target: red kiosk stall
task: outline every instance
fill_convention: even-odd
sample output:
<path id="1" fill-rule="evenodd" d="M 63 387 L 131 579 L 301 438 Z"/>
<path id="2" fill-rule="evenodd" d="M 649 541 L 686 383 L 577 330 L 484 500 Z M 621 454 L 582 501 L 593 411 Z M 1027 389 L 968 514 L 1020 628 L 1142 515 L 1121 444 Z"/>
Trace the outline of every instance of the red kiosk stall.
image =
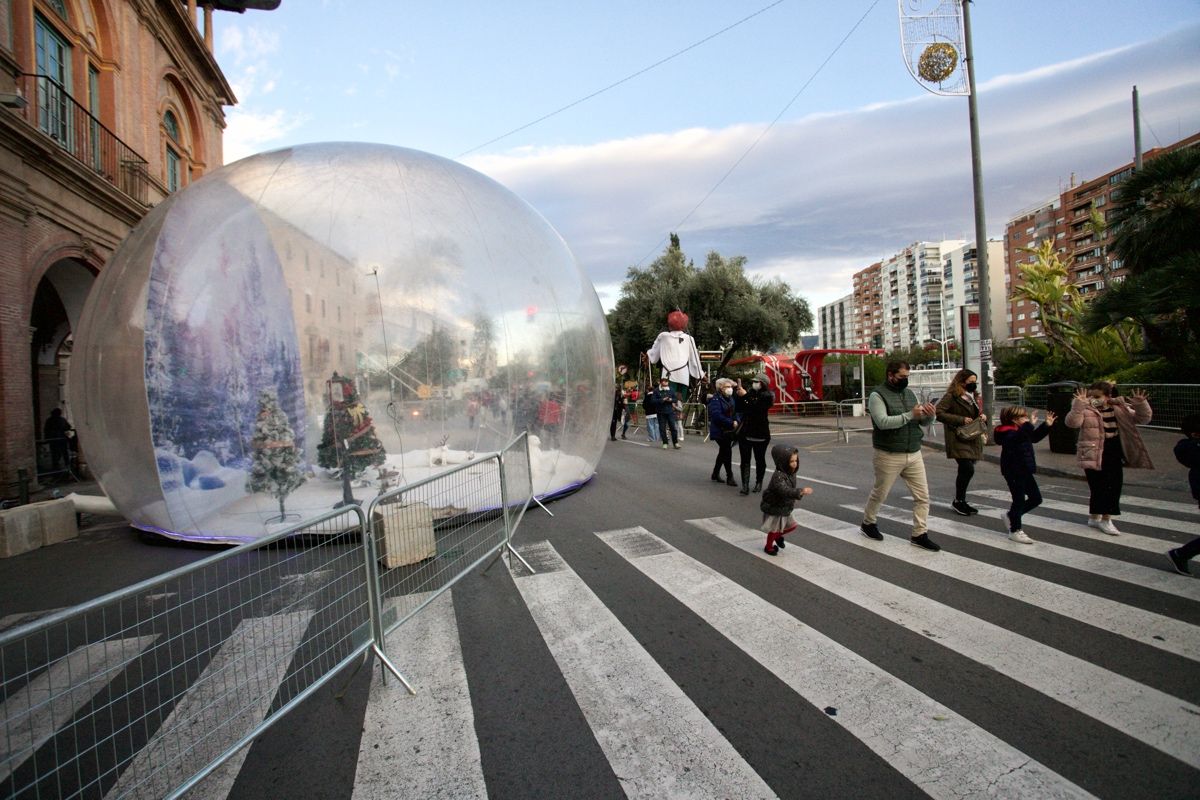
<path id="1" fill-rule="evenodd" d="M 865 396 L 865 355 L 883 355 L 885 351 L 881 349 L 814 349 L 797 352 L 793 358 L 783 354 L 765 354 L 749 356 L 731 361 L 729 367 L 761 362 L 763 372 L 768 376 L 770 386 L 776 393 L 777 401 L 782 404 L 824 400 L 823 372 L 823 363 L 826 356 L 832 354 L 860 355 L 860 378 L 862 382 L 861 396 Z"/>

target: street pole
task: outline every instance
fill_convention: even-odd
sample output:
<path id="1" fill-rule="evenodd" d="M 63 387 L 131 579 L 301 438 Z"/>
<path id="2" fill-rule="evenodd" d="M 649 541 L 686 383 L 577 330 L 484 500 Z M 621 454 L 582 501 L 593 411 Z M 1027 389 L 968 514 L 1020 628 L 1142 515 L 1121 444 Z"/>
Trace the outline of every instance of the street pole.
<path id="1" fill-rule="evenodd" d="M 980 305 L 981 371 L 979 378 L 980 390 L 983 400 L 983 412 L 991 421 L 992 415 L 993 396 L 991 373 L 992 334 L 987 251 L 987 242 L 976 96 L 975 69 L 969 13 L 970 0 L 960 0 L 962 11 L 965 59 L 968 83 L 968 100 L 974 203 L 976 251 Z"/>

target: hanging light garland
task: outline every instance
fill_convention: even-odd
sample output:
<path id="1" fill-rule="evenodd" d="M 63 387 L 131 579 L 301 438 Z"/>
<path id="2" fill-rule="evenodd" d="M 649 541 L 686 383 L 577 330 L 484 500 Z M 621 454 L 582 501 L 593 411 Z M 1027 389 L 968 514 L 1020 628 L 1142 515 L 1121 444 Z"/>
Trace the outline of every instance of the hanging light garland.
<path id="1" fill-rule="evenodd" d="M 936 42 L 927 46 L 922 52 L 918 62 L 917 69 L 918 75 L 924 80 L 935 83 L 940 83 L 954 73 L 958 63 L 958 52 L 952 44 L 945 42 Z"/>

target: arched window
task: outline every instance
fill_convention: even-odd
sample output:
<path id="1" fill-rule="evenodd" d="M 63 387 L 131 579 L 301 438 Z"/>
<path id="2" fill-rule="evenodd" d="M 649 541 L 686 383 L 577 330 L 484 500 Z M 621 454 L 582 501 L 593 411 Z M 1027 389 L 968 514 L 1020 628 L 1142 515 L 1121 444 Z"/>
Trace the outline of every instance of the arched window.
<path id="1" fill-rule="evenodd" d="M 163 127 L 170 140 L 165 147 L 165 181 L 168 192 L 176 192 L 181 186 L 181 159 L 178 147 L 181 145 L 180 136 L 180 129 L 178 119 L 172 111 L 166 110 L 163 116 Z"/>

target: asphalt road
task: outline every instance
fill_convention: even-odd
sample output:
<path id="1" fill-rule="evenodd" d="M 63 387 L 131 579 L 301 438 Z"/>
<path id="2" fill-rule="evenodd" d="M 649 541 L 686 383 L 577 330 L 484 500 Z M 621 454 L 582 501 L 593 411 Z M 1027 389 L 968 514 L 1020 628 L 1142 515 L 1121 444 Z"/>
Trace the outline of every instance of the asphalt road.
<path id="1" fill-rule="evenodd" d="M 1182 492 L 1141 487 L 1128 491 L 1123 537 L 1103 537 L 1079 524 L 1084 482 L 1050 476 L 1040 481 L 1048 504 L 1025 526 L 1037 545 L 1007 543 L 998 516 L 959 518 L 948 507 L 956 466 L 934 450 L 924 453 L 935 502 L 930 533 L 945 549 L 936 555 L 907 546 L 905 487 L 897 484 L 879 521 L 886 541 L 873 544 L 855 532 L 872 479 L 868 438 L 840 442 L 830 430 L 776 435 L 801 449 L 800 480 L 815 489 L 797 511 L 801 527 L 776 558 L 762 554 L 757 497 L 708 480 L 716 447 L 689 437 L 683 449 L 664 451 L 638 438 L 610 443 L 591 484 L 564 500 L 527 513 L 515 540 L 538 574 L 499 565 L 471 576 L 389 637 L 388 653 L 419 691 L 413 699 L 375 668 L 354 674 L 342 700 L 321 689 L 192 795 L 198 797 L 489 797 L 754 796 L 803 797 L 1010 796 L 1191 797 L 1200 779 L 1200 583 L 1171 573 L 1161 551 L 1200 530 L 1200 516 Z M 0 564 L 0 616 L 8 617 L 73 603 L 210 553 L 189 548 L 148 546 L 117 524 L 24 558 L 20 571 Z M 995 465 L 980 465 L 971 502 L 999 508 L 1004 484 Z"/>

